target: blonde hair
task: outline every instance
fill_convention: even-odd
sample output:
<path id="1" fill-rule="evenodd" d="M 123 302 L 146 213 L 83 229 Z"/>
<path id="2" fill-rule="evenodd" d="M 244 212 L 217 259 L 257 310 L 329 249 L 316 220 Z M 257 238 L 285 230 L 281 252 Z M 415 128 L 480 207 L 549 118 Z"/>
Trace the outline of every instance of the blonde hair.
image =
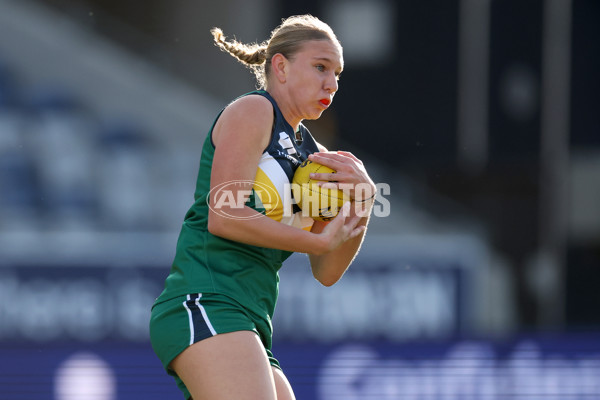
<path id="1" fill-rule="evenodd" d="M 227 40 L 220 28 L 211 29 L 215 44 L 222 50 L 230 54 L 247 67 L 253 71 L 257 80 L 257 88 L 265 88 L 269 77 L 271 60 L 274 55 L 280 53 L 289 59 L 293 58 L 305 42 L 313 40 L 330 40 L 342 49 L 341 45 L 333 31 L 326 23 L 311 15 L 306 14 L 283 19 L 281 24 L 271 32 L 270 39 L 262 43 L 244 44 L 234 40 Z"/>

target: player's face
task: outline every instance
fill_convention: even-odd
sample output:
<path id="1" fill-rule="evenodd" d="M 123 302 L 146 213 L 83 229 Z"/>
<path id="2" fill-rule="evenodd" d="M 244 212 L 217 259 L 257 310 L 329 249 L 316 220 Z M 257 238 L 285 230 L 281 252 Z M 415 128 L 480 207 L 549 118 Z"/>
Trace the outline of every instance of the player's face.
<path id="1" fill-rule="evenodd" d="M 290 71 L 287 82 L 293 94 L 296 112 L 301 119 L 318 119 L 322 112 L 330 106 L 334 96 L 338 89 L 338 80 L 343 68 L 343 60 L 340 47 L 329 40 L 307 41 L 290 61 Z"/>

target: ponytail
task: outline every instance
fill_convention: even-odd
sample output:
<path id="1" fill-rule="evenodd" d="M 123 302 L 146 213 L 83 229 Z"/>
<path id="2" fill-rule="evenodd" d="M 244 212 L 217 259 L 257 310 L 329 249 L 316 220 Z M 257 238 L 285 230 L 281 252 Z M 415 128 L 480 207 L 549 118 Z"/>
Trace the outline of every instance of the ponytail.
<path id="1" fill-rule="evenodd" d="M 254 72 L 259 88 L 266 88 L 272 57 L 276 54 L 280 53 L 287 58 L 292 58 L 301 48 L 304 43 L 314 40 L 330 40 L 338 46 L 341 54 L 342 47 L 334 33 L 328 25 L 317 18 L 307 14 L 305 15 L 293 16 L 283 20 L 281 24 L 273 31 L 269 40 L 260 44 L 255 43 L 249 45 L 241 43 L 235 40 L 227 40 L 220 28 L 210 29 L 216 46 L 228 53 Z"/>
<path id="2" fill-rule="evenodd" d="M 264 70 L 267 54 L 267 44 L 253 44 L 249 45 L 241 43 L 235 40 L 227 40 L 220 28 L 213 28 L 210 32 L 212 33 L 216 46 L 222 50 L 230 54 L 247 67 L 253 71 L 257 79 L 259 86 L 264 87 L 265 83 L 265 75 Z"/>

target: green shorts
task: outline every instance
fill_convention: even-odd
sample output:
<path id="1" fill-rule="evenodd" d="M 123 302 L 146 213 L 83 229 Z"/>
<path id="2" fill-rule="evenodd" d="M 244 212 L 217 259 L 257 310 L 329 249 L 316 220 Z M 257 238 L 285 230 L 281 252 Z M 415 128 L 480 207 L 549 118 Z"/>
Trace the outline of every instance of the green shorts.
<path id="1" fill-rule="evenodd" d="M 178 297 L 155 304 L 152 309 L 150 324 L 150 336 L 153 349 L 162 363 L 166 371 L 175 378 L 178 386 L 183 392 L 186 399 L 190 398 L 190 394 L 182 381 L 170 367 L 172 360 L 190 345 L 218 334 L 247 330 L 256 332 L 264 346 L 271 365 L 280 369 L 279 362 L 274 358 L 271 351 L 272 337 L 272 328 L 270 321 L 251 312 L 229 297 L 224 295 L 212 293 L 201 293 Z"/>

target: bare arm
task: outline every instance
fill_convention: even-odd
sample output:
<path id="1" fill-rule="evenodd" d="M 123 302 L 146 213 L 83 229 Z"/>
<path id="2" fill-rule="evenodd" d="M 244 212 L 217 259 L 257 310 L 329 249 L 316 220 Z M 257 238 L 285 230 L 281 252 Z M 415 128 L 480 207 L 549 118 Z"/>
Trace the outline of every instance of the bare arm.
<path id="1" fill-rule="evenodd" d="M 373 205 L 373 200 L 364 200 L 375 194 L 375 186 L 366 172 L 362 163 L 350 153 L 342 152 L 334 153 L 324 152 L 312 154 L 309 158 L 314 161 L 332 168 L 337 171 L 334 177 L 328 174 L 316 174 L 315 179 L 336 180 L 335 184 L 325 184 L 324 187 L 335 187 L 341 184 L 356 187 L 361 186 L 365 191 L 348 190 L 353 201 L 349 211 L 349 219 L 357 221 L 357 227 L 362 227 L 361 232 L 332 251 L 322 254 L 309 254 L 313 276 L 325 286 L 331 286 L 341 278 L 356 256 L 362 244 Z M 316 221 L 311 231 L 318 234 L 327 228 L 327 222 Z M 354 200 L 358 200 L 357 204 Z"/>
<path id="2" fill-rule="evenodd" d="M 269 101 L 261 96 L 246 96 L 228 106 L 222 114 L 213 131 L 213 140 L 215 147 L 211 178 L 211 188 L 232 181 L 242 181 L 246 184 L 231 187 L 233 198 L 238 198 L 238 191 L 251 190 L 260 158 L 269 141 L 273 119 L 273 110 Z M 359 220 L 342 216 L 333 220 L 329 226 L 318 233 L 306 231 L 277 222 L 246 206 L 239 208 L 221 204 L 221 209 L 230 217 L 215 211 L 215 199 L 211 196 L 211 206 L 208 219 L 208 230 L 215 235 L 248 244 L 290 251 L 319 254 L 328 252 L 360 234 L 364 228 L 356 226 Z"/>

